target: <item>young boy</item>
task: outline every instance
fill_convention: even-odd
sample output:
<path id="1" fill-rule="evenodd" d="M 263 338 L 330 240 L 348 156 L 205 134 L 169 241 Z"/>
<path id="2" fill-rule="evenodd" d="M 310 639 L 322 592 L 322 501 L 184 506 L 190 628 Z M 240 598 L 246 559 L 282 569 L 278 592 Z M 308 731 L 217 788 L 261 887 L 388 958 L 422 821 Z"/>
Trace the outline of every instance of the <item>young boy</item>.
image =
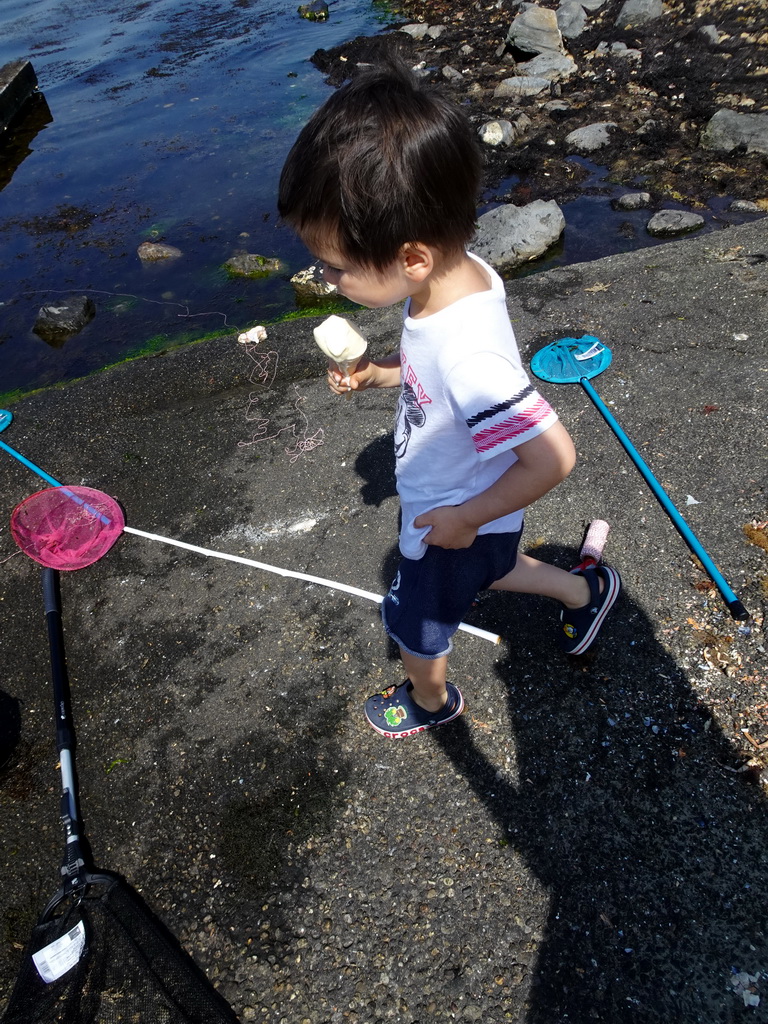
<path id="1" fill-rule="evenodd" d="M 400 568 L 381 609 L 385 628 L 399 646 L 408 679 L 369 698 L 364 711 L 371 726 L 387 738 L 402 738 L 451 721 L 463 712 L 463 694 L 446 677 L 451 638 L 480 590 L 491 589 L 549 596 L 560 602 L 564 651 L 579 655 L 591 645 L 618 595 L 621 581 L 614 570 L 604 566 L 571 573 L 517 552 L 525 508 L 564 479 L 575 465 L 575 451 L 568 433 L 524 372 L 507 312 L 504 285 L 494 270 L 465 250 L 474 235 L 481 161 L 472 130 L 462 112 L 405 68 L 390 66 L 360 73 L 328 99 L 303 128 L 286 161 L 280 182 L 279 211 L 322 265 L 325 279 L 352 301 L 372 308 L 405 301 L 400 353 L 381 360 L 362 359 L 348 378 L 332 363 L 328 381 L 333 392 L 401 386 L 395 429 L 397 487 L 401 502 Z"/>

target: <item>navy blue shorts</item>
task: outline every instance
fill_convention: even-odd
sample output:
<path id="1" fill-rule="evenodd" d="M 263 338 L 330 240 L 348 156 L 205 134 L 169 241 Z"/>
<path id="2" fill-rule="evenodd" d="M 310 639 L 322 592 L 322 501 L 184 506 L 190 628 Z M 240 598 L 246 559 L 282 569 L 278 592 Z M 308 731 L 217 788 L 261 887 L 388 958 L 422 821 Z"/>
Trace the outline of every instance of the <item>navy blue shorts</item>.
<path id="1" fill-rule="evenodd" d="M 451 638 L 456 631 L 478 593 L 508 574 L 515 567 L 521 531 L 513 533 L 479 535 L 468 549 L 445 549 L 430 544 L 423 558 L 416 560 L 403 558 L 394 581 L 382 604 L 382 617 L 386 631 L 406 652 L 427 659 L 435 659 L 448 654 L 452 648 Z"/>

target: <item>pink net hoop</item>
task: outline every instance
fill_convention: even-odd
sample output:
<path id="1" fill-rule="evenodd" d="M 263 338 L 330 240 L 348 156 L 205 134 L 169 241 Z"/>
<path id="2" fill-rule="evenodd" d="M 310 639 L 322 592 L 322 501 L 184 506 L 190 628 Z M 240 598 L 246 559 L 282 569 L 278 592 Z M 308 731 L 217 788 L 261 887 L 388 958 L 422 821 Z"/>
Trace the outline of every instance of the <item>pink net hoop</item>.
<path id="1" fill-rule="evenodd" d="M 102 557 L 114 544 L 124 529 L 124 516 L 116 500 L 100 491 L 91 488 L 78 486 L 60 486 L 38 492 L 28 497 L 13 510 L 10 523 L 12 535 L 19 548 L 38 563 L 48 568 L 64 570 L 76 570 L 92 564 Z"/>

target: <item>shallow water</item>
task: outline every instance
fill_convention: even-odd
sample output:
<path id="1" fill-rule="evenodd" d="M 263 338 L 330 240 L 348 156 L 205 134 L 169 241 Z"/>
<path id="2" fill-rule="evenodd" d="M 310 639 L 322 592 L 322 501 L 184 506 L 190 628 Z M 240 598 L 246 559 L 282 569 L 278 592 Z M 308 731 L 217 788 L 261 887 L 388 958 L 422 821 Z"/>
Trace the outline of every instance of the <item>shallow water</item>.
<path id="1" fill-rule="evenodd" d="M 627 192 L 644 190 L 640 180 L 632 188 L 612 181 L 609 170 L 581 157 L 571 156 L 567 160 L 588 173 L 579 186 L 580 195 L 571 201 L 559 203 L 567 224 L 562 237 L 543 257 L 517 270 L 515 275 L 523 276 L 546 269 L 594 260 L 606 256 L 664 244 L 670 239 L 655 238 L 647 233 L 646 225 L 657 208 L 630 211 L 614 209 L 613 202 Z M 674 200 L 663 200 L 658 208 L 692 211 L 702 217 L 705 223 L 698 233 L 716 231 L 754 219 L 758 215 L 727 210 L 733 197 L 717 196 L 706 205 L 692 208 Z M 515 199 L 515 186 L 521 182 L 514 176 L 489 190 L 488 199 L 512 193 L 512 201 L 520 204 L 531 200 Z M 491 200 L 479 208 L 481 213 L 499 203 Z"/>
<path id="2" fill-rule="evenodd" d="M 236 328 L 275 317 L 295 305 L 287 274 L 269 280 L 230 280 L 220 265 L 239 250 L 280 256 L 293 271 L 306 264 L 306 254 L 287 230 L 276 223 L 275 195 L 280 166 L 300 126 L 330 90 L 308 59 L 314 51 L 383 27 L 369 1 L 339 0 L 326 23 L 308 22 L 297 15 L 298 0 L 194 0 L 148 0 L 127 5 L 121 0 L 82 0 L 77 5 L 46 0 L 0 0 L 0 64 L 19 58 L 31 59 L 52 118 L 29 143 L 26 158 L 6 147 L 0 154 L 0 181 L 13 176 L 0 195 L 0 393 L 69 379 L 128 356 L 154 335 L 195 337 L 222 327 Z M 31 332 L 38 308 L 46 301 L 71 292 L 91 295 L 98 310 L 94 321 L 59 348 L 52 348 Z M 146 239 L 166 241 L 184 252 L 179 260 L 143 266 L 135 250 Z"/>
<path id="3" fill-rule="evenodd" d="M 329 92 L 320 74 L 308 61 L 312 53 L 384 27 L 370 0 L 337 0 L 326 23 L 311 23 L 297 16 L 297 0 L 144 0 L 126 5 L 122 0 L 82 0 L 78 5 L 51 0 L 0 0 L 0 64 L 23 57 L 32 60 L 45 101 L 0 152 L 0 394 L 69 380 L 142 351 L 195 339 L 218 329 L 237 330 L 276 318 L 296 307 L 289 275 L 308 264 L 305 250 L 276 219 L 275 198 L 280 166 L 301 124 Z M 562 243 L 533 269 L 584 260 L 653 243 L 644 231 L 647 213 L 619 214 L 610 208 L 610 198 L 625 190 L 607 186 L 601 169 L 594 167 L 580 199 L 563 207 L 568 226 Z M 58 348 L 45 343 L 32 331 L 39 306 L 68 294 L 88 294 L 98 311 L 91 324 Z M 262 280 L 231 279 L 221 265 L 238 250 L 282 258 L 286 271 Z M 180 259 L 143 265 L 135 251 L 144 240 L 161 240 L 182 250 Z M 709 226 L 717 227 L 721 211 L 707 211 Z"/>

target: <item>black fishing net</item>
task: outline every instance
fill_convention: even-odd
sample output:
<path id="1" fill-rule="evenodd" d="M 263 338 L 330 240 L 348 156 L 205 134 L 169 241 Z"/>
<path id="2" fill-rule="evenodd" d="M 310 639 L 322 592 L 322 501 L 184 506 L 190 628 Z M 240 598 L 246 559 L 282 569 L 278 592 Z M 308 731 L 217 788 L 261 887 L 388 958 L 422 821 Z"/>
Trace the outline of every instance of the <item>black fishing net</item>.
<path id="1" fill-rule="evenodd" d="M 238 1024 L 238 1018 L 173 936 L 129 885 L 118 876 L 99 875 L 99 884 L 89 886 L 80 902 L 68 897 L 68 908 L 57 916 L 36 926 L 33 930 L 2 1024 Z M 80 957 L 61 977 L 50 982 L 44 981 L 31 955 L 62 938 L 63 956 L 74 959 L 73 948 Z M 56 952 L 50 955 L 55 970 Z"/>

